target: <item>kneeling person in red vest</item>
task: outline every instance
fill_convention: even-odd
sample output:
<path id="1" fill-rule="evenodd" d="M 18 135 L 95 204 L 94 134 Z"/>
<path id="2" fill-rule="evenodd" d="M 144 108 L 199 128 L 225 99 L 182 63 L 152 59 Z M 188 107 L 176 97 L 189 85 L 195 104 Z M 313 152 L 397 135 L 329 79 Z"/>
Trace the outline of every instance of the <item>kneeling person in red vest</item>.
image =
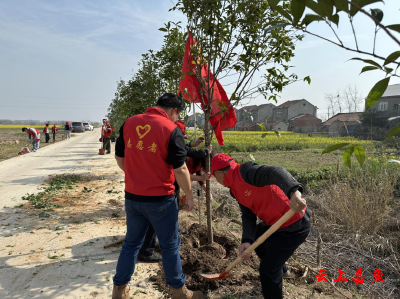
<path id="1" fill-rule="evenodd" d="M 232 196 L 238 201 L 241 210 L 243 227 L 242 238 L 242 243 L 239 249 L 239 254 L 244 260 L 248 260 L 251 255 L 243 253 L 250 245 L 289 210 L 293 209 L 296 213 L 261 245 L 255 251 L 261 260 L 259 269 L 262 288 L 264 298 L 275 299 L 283 298 L 282 286 L 283 272 L 287 271 L 285 263 L 294 252 L 300 244 L 304 242 L 310 231 L 310 220 L 311 212 L 306 206 L 305 200 L 301 197 L 302 187 L 284 168 L 273 166 L 262 166 L 252 162 L 238 164 L 227 154 L 218 154 L 212 158 L 212 173 L 219 183 L 229 188 Z M 262 221 L 257 224 L 257 217 Z"/>

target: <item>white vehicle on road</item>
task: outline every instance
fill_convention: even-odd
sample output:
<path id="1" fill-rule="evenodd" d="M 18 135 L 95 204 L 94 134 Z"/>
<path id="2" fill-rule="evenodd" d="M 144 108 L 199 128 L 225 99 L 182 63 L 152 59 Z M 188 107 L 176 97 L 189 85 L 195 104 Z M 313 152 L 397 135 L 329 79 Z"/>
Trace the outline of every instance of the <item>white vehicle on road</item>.
<path id="1" fill-rule="evenodd" d="M 90 122 L 83 122 L 84 128 L 85 126 L 85 131 L 93 131 L 93 124 L 92 126 Z"/>

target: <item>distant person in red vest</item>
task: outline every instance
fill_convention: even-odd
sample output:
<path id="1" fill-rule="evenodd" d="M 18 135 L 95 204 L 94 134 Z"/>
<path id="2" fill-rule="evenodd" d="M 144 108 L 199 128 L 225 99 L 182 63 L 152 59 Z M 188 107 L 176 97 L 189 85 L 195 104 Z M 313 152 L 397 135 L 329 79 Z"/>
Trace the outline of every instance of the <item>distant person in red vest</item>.
<path id="1" fill-rule="evenodd" d="M 180 112 L 186 108 L 182 99 L 175 94 L 167 93 L 158 99 L 156 107 L 148 108 L 144 114 L 133 116 L 126 120 L 119 132 L 119 136 L 116 142 L 116 151 L 115 155 L 118 165 L 125 173 L 125 203 L 127 230 L 125 241 L 118 260 L 116 272 L 114 278 L 113 299 L 122 298 L 129 299 L 129 292 L 127 286 L 134 272 L 137 256 L 145 238 L 149 225 L 153 227 L 157 235 L 162 252 L 162 260 L 164 273 L 172 294 L 172 299 L 199 299 L 204 298 L 201 291 L 192 292 L 185 287 L 186 277 L 183 273 L 179 251 L 180 247 L 180 237 L 178 231 L 178 206 L 175 193 L 174 182 L 176 180 L 187 196 L 185 209 L 189 211 L 193 209 L 194 203 L 189 174 L 185 163 L 186 153 L 184 140 L 182 132 L 174 122 L 178 119 Z"/>
<path id="2" fill-rule="evenodd" d="M 56 135 L 58 130 L 57 129 L 57 125 L 55 122 L 52 128 L 53 140 L 53 142 L 56 142 Z"/>
<path id="3" fill-rule="evenodd" d="M 283 273 L 287 271 L 285 263 L 298 247 L 303 243 L 310 232 L 310 220 L 311 212 L 306 206 L 305 200 L 301 197 L 302 187 L 284 168 L 275 166 L 262 166 L 250 161 L 242 164 L 237 164 L 228 154 L 216 154 L 212 160 L 212 173 L 218 182 L 224 186 L 230 188 L 231 195 L 238 201 L 241 210 L 243 229 L 239 254 L 245 260 L 249 259 L 251 255 L 243 253 L 250 245 L 291 208 L 297 213 L 284 224 L 262 244 L 255 250 L 261 261 L 259 269 L 262 288 L 264 298 L 275 299 L 283 299 L 282 284 Z M 257 217 L 262 221 L 257 225 Z"/>
<path id="4" fill-rule="evenodd" d="M 107 154 L 110 154 L 111 152 L 111 140 L 112 128 L 110 125 L 109 119 L 104 122 L 104 124 L 102 127 L 102 135 L 103 149 L 105 149 Z"/>
<path id="5" fill-rule="evenodd" d="M 22 127 L 22 132 L 27 132 L 29 137 L 29 142 L 32 142 L 32 152 L 36 152 L 39 148 L 40 144 L 40 135 L 39 131 L 35 128 L 24 127 L 23 129 Z"/>
<path id="6" fill-rule="evenodd" d="M 49 124 L 46 124 L 43 130 L 43 133 L 45 133 L 45 137 L 46 143 L 49 143 L 50 138 L 49 129 Z"/>

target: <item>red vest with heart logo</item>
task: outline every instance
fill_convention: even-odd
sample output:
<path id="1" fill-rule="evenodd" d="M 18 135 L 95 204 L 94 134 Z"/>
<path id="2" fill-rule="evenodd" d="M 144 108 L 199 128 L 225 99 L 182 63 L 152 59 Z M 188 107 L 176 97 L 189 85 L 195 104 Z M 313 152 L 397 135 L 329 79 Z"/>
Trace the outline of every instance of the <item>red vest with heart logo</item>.
<path id="1" fill-rule="evenodd" d="M 175 176 L 171 165 L 167 163 L 169 141 L 173 130 L 177 127 L 168 117 L 166 113 L 161 109 L 155 107 L 151 107 L 143 114 L 132 116 L 125 123 L 123 129 L 123 134 L 125 146 L 125 157 L 124 161 L 125 171 L 125 191 L 135 195 L 148 196 L 160 196 L 173 194 L 175 189 L 173 184 L 175 180 Z"/>
<path id="2" fill-rule="evenodd" d="M 257 187 L 249 184 L 244 181 L 240 173 L 240 164 L 234 164 L 226 174 L 223 183 L 230 188 L 233 194 L 239 203 L 253 211 L 253 213 L 257 215 L 259 219 L 264 221 L 268 225 L 272 225 L 278 220 L 290 209 L 289 204 L 290 200 L 278 186 L 274 185 L 269 185 L 262 187 Z M 284 228 L 304 217 L 299 213 L 298 212 L 279 228 Z"/>

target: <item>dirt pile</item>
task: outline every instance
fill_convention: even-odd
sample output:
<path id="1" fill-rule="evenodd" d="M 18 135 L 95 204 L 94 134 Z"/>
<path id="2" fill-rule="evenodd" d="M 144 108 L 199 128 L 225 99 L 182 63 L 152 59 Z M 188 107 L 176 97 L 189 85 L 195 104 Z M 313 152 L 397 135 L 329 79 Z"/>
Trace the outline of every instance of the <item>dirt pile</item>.
<path id="1" fill-rule="evenodd" d="M 251 288 L 258 284 L 258 266 L 259 262 L 257 257 L 253 256 L 251 260 L 243 263 L 232 270 L 233 277 L 228 279 L 213 281 L 206 281 L 200 277 L 200 274 L 206 274 L 221 273 L 237 256 L 238 243 L 233 238 L 229 238 L 219 233 L 214 233 L 214 243 L 208 246 L 207 229 L 205 226 L 194 223 L 187 228 L 188 234 L 181 237 L 182 241 L 180 250 L 183 270 L 187 278 L 186 284 L 189 289 L 196 290 L 201 290 L 205 293 L 214 290 L 219 289 L 223 290 L 222 286 L 229 287 L 230 291 L 240 288 L 240 292 Z M 169 294 L 169 289 L 165 282 L 165 276 L 161 269 L 157 274 L 150 279 L 159 286 L 159 290 L 165 293 Z"/>

